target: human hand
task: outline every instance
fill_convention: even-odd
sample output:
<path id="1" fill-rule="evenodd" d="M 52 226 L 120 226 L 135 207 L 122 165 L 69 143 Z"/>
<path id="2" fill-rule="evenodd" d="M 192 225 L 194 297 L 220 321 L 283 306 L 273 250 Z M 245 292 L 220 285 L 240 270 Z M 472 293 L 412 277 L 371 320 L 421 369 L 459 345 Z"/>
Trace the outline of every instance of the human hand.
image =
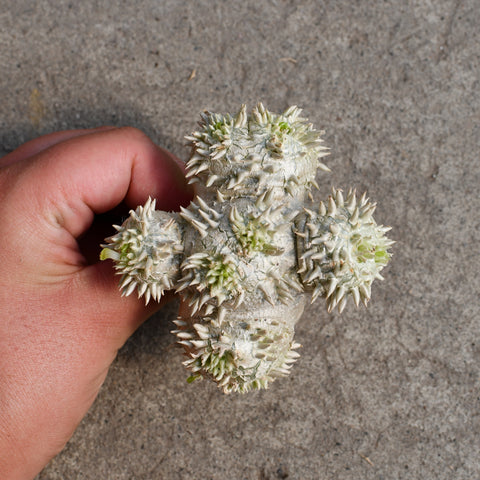
<path id="1" fill-rule="evenodd" d="M 153 301 L 147 306 L 134 296 L 120 297 L 112 266 L 109 262 L 90 262 L 93 225 L 98 227 L 98 215 L 110 211 L 121 203 L 131 208 L 144 203 L 148 196 L 156 197 L 158 209 L 172 210 L 188 203 L 191 195 L 180 166 L 170 154 L 154 145 L 145 135 L 133 128 L 104 128 L 100 129 L 60 132 L 33 140 L 0 159 L 0 479 L 32 479 L 66 443 L 94 400 L 119 349 L 139 325 L 160 307 Z M 98 258 L 98 238 L 93 240 Z"/>

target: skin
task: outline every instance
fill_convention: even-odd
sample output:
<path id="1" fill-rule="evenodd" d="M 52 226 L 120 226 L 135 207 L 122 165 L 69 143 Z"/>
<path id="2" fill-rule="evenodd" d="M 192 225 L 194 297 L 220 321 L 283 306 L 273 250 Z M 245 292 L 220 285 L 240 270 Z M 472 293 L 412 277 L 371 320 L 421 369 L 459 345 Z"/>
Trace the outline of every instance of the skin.
<path id="1" fill-rule="evenodd" d="M 99 240 L 111 233 L 112 216 L 144 203 L 149 195 L 157 199 L 157 208 L 168 211 L 188 205 L 192 195 L 178 161 L 136 129 L 103 127 L 99 129 L 58 132 L 30 141 L 0 160 L 0 479 L 30 480 L 62 449 L 93 402 L 119 349 L 138 326 L 161 306 L 152 301 L 147 307 L 135 296 L 119 297 L 117 280 L 110 262 L 98 262 Z"/>

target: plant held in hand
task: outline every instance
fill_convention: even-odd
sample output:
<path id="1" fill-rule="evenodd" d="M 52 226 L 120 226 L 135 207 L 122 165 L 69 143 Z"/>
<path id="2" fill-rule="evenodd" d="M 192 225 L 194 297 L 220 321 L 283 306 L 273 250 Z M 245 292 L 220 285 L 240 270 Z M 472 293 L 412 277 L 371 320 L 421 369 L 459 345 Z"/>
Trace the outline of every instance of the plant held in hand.
<path id="1" fill-rule="evenodd" d="M 153 200 L 137 208 L 104 246 L 100 258 L 114 260 L 116 269 L 122 276 L 120 285 L 125 296 L 136 290 L 146 301 L 159 299 L 164 291 L 175 288 L 183 300 L 175 332 L 188 358 L 184 363 L 192 372 L 189 380 L 204 377 L 213 378 L 225 392 L 266 388 L 271 381 L 286 374 L 297 357 L 298 344 L 293 341 L 294 327 L 301 315 L 308 296 L 313 301 L 320 296 L 325 297 L 329 313 L 336 307 L 341 313 L 350 296 L 356 305 L 369 302 L 372 283 L 390 259 L 389 247 L 394 243 L 384 235 L 390 228 L 377 225 L 372 216 L 375 207 L 364 195 L 358 199 L 353 189 L 344 196 L 341 190 L 334 190 L 327 200 L 314 209 L 306 206 L 318 170 L 329 171 L 318 159 L 328 154 L 318 132 L 300 116 L 300 109 L 292 106 L 282 114 L 272 114 L 259 103 L 248 116 L 244 105 L 235 116 L 207 113 L 202 114 L 201 129 L 187 138 L 193 145 L 192 155 L 187 165 L 187 175 L 197 188 L 197 198 L 179 213 L 156 212 Z"/>

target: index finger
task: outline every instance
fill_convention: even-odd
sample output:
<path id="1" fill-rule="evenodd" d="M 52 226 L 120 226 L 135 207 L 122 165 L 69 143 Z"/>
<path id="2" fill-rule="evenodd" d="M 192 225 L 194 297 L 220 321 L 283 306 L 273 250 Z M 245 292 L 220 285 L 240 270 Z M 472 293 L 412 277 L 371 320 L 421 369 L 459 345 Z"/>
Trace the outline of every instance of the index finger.
<path id="1" fill-rule="evenodd" d="M 0 167 L 5 167 L 16 162 L 21 161 L 34 155 L 54 145 L 78 136 L 81 136 L 103 130 L 112 129 L 116 127 L 103 126 L 98 128 L 86 129 L 81 129 L 60 131 L 47 134 L 29 141 L 25 143 L 6 155 L 0 158 Z"/>
<path id="2" fill-rule="evenodd" d="M 144 203 L 149 196 L 156 198 L 158 209 L 175 210 L 189 202 L 191 198 L 191 189 L 186 182 L 182 169 L 172 155 L 155 145 L 147 136 L 137 129 L 127 127 L 84 135 L 62 142 L 44 150 L 19 165 L 22 170 L 20 175 L 19 202 L 26 201 L 24 192 L 28 191 L 35 199 L 36 210 L 51 222 L 57 223 L 75 237 L 86 231 L 91 223 L 94 214 L 108 211 L 123 201 L 131 207 Z M 23 211 L 32 210 L 31 206 Z"/>

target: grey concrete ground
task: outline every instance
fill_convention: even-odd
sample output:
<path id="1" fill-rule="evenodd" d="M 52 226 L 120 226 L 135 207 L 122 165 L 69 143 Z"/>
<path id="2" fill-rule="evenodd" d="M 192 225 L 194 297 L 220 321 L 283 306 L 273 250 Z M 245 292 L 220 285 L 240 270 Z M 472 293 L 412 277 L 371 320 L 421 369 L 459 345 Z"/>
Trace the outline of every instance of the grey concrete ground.
<path id="1" fill-rule="evenodd" d="M 348 307 L 343 314 L 328 315 L 320 300 L 308 308 L 296 331 L 302 354 L 289 377 L 273 384 L 269 390 L 241 396 L 224 396 L 212 383 L 187 384 L 181 356 L 171 333 L 175 304 L 148 321 L 122 349 L 97 400 L 64 451 L 38 476 L 38 480 L 77 479 L 302 479 L 376 480 L 411 479 L 480 479 L 480 324 L 479 320 L 480 150 L 480 4 L 478 0 L 294 1 L 279 0 L 209 1 L 148 0 L 137 1 L 0 0 L 0 154 L 5 154 L 29 139 L 54 130 L 108 124 L 137 126 L 185 160 L 189 154 L 182 137 L 195 127 L 200 110 L 235 111 L 242 102 L 252 105 L 261 100 L 275 112 L 297 103 L 316 126 L 326 130 L 325 139 L 333 154 L 327 160 L 334 173 L 319 177 L 318 199 L 327 195 L 332 185 L 366 190 L 377 203 L 377 221 L 393 226 L 394 258 L 385 272 L 386 281 L 375 284 L 369 309 Z"/>

